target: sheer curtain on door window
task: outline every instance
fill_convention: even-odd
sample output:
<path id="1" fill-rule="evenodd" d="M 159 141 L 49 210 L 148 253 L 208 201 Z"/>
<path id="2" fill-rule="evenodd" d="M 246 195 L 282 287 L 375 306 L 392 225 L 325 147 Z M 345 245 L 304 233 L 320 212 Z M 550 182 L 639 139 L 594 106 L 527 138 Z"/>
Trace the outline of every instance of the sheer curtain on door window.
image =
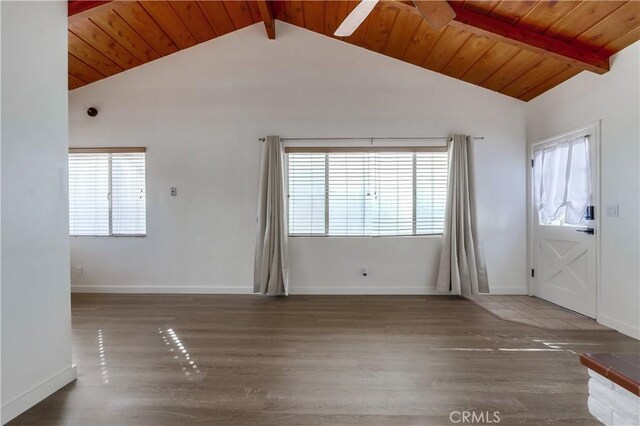
<path id="1" fill-rule="evenodd" d="M 591 188 L 589 146 L 589 136 L 582 136 L 565 140 L 535 152 L 534 161 L 534 202 L 538 211 L 539 223 L 546 225 L 583 225 L 587 223 L 584 218 L 587 207 L 591 202 Z"/>

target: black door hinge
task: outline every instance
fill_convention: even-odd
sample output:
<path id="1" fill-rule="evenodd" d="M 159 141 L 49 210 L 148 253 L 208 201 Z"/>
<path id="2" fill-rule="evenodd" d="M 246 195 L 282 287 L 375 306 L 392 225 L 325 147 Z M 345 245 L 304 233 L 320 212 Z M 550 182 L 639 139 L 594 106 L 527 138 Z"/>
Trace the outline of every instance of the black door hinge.
<path id="1" fill-rule="evenodd" d="M 531 277 L 534 277 L 535 275 L 534 269 L 531 269 Z"/>
<path id="2" fill-rule="evenodd" d="M 531 159 L 531 166 L 533 169 L 534 165 L 534 159 Z"/>

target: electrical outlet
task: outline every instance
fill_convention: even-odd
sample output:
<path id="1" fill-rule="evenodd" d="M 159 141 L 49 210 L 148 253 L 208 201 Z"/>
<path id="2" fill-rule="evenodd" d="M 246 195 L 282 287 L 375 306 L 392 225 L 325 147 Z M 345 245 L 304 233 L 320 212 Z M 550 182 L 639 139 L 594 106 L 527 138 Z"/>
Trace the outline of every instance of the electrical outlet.
<path id="1" fill-rule="evenodd" d="M 618 217 L 619 215 L 619 206 L 617 205 L 608 205 L 606 208 L 606 212 L 608 217 Z"/>
<path id="2" fill-rule="evenodd" d="M 170 189 L 170 193 L 172 197 L 178 196 L 177 195 L 177 188 L 175 187 L 171 187 Z"/>
<path id="3" fill-rule="evenodd" d="M 81 267 L 77 267 L 75 268 L 76 276 L 82 276 L 83 274 L 83 268 Z"/>

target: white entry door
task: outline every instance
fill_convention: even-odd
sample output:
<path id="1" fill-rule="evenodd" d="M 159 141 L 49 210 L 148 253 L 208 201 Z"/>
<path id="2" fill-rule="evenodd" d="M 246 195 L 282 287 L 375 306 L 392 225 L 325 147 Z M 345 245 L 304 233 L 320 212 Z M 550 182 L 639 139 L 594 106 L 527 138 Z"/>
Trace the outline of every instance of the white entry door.
<path id="1" fill-rule="evenodd" d="M 566 136 L 534 145 L 532 166 L 533 200 L 532 218 L 534 295 L 592 318 L 596 318 L 597 254 L 596 236 L 599 213 L 597 206 L 598 194 L 596 158 L 597 128 L 592 128 Z"/>

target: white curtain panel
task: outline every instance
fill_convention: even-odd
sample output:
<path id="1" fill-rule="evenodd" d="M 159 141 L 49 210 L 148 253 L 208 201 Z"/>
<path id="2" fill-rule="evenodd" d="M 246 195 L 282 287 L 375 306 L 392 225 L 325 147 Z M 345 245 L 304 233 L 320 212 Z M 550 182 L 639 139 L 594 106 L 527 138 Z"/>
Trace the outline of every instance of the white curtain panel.
<path id="1" fill-rule="evenodd" d="M 254 293 L 272 296 L 284 295 L 288 294 L 289 278 L 288 251 L 287 246 L 288 240 L 287 231 L 286 194 L 284 186 L 284 153 L 279 136 L 268 136 L 263 145 L 260 172 L 259 194 L 257 218 L 257 234 L 254 271 Z"/>
<path id="2" fill-rule="evenodd" d="M 587 207 L 591 201 L 591 185 L 589 147 L 589 137 L 580 136 L 569 140 L 562 141 L 535 151 L 534 158 L 534 204 L 538 211 L 540 223 L 548 225 L 554 224 L 585 225 L 584 215 Z"/>
<path id="3" fill-rule="evenodd" d="M 456 294 L 470 295 L 489 292 L 485 263 L 481 252 L 476 241 L 475 222 L 469 155 L 469 146 L 472 142 L 472 137 L 463 135 L 454 135 L 449 145 L 449 173 L 443 242 L 439 267 L 437 286 L 437 292 Z"/>

